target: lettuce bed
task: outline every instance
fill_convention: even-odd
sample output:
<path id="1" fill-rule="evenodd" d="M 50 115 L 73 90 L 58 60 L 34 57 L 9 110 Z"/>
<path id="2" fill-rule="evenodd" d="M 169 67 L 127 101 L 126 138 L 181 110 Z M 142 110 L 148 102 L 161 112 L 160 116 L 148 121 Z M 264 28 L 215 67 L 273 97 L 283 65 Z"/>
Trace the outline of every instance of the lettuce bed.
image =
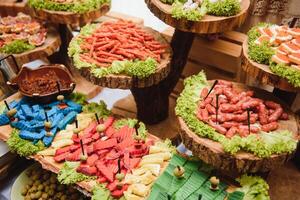
<path id="1" fill-rule="evenodd" d="M 156 68 L 158 64 L 154 58 L 148 58 L 144 61 L 137 60 L 131 61 L 127 60 L 123 61 L 114 61 L 110 67 L 98 67 L 94 64 L 89 63 L 85 62 L 80 59 L 80 54 L 84 51 L 80 48 L 80 44 L 84 41 L 81 38 L 77 37 L 72 39 L 69 46 L 68 52 L 69 56 L 73 58 L 74 66 L 79 69 L 86 68 L 90 68 L 90 72 L 96 77 L 100 78 L 110 74 L 124 74 L 132 76 L 139 78 L 145 78 L 150 76 L 150 75 L 155 73 Z M 80 36 L 87 36 L 93 33 L 93 32 L 97 27 L 99 25 L 93 24 L 87 25 L 82 28 L 80 32 Z"/>
<path id="2" fill-rule="evenodd" d="M 197 106 L 200 99 L 200 91 L 208 85 L 204 72 L 201 72 L 197 75 L 191 76 L 184 81 L 184 85 L 185 87 L 179 98 L 177 100 L 177 104 L 175 110 L 177 116 L 181 117 L 191 130 L 196 134 L 202 137 L 208 138 L 215 141 L 220 143 L 223 147 L 225 152 L 229 153 L 233 155 L 242 150 L 248 152 L 252 153 L 261 158 L 269 157 L 273 154 L 289 153 L 293 152 L 296 148 L 297 144 L 297 140 L 293 139 L 293 133 L 286 130 L 284 131 L 277 131 L 268 133 L 262 132 L 259 135 L 259 140 L 256 134 L 251 134 L 248 136 L 243 138 L 237 135 L 230 139 L 221 134 L 217 132 L 211 127 L 198 119 L 196 115 Z"/>
<path id="3" fill-rule="evenodd" d="M 58 11 L 67 11 L 81 14 L 84 13 L 94 10 L 99 9 L 102 5 L 106 3 L 110 3 L 110 0 L 93 0 L 77 1 L 74 3 L 60 3 L 54 2 L 50 0 L 29 0 L 28 2 L 29 6 L 38 9 L 42 9 Z"/>
<path id="4" fill-rule="evenodd" d="M 11 54 L 18 54 L 34 49 L 35 47 L 34 45 L 30 45 L 29 43 L 22 40 L 14 40 L 14 41 L 7 44 L 0 48 L 0 53 Z"/>
<path id="5" fill-rule="evenodd" d="M 207 14 L 215 16 L 233 16 L 239 13 L 241 9 L 240 4 L 241 3 L 237 0 L 220 0 L 216 2 L 213 3 L 208 0 L 204 0 L 200 6 L 196 8 L 192 9 L 188 9 L 184 8 L 184 3 L 185 5 L 186 0 L 160 0 L 164 3 L 172 4 L 172 17 L 179 19 L 183 18 L 192 21 L 198 21 L 200 20 Z"/>
<path id="6" fill-rule="evenodd" d="M 258 30 L 259 27 L 266 27 L 272 25 L 270 24 L 265 23 L 261 23 L 256 26 L 253 27 L 248 33 L 248 54 L 250 59 L 260 64 L 270 65 L 270 70 L 275 74 L 283 78 L 287 79 L 288 82 L 295 87 L 300 87 L 300 70 L 295 69 L 290 67 L 283 64 L 277 64 L 271 61 L 272 56 L 276 53 L 275 52 L 271 47 L 271 45 L 267 42 L 262 43 L 264 44 L 259 45 L 255 44 L 255 40 L 261 36 L 261 35 Z"/>

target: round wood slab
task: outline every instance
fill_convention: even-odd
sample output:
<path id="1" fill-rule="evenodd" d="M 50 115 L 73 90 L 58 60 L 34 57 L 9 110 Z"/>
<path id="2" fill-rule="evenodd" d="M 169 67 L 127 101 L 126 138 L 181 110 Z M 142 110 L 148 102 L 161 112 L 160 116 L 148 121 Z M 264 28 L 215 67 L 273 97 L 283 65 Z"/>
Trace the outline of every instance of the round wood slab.
<path id="1" fill-rule="evenodd" d="M 41 46 L 34 48 L 33 50 L 27 51 L 23 53 L 17 54 L 13 54 L 16 59 L 17 62 L 20 67 L 24 64 L 32 61 L 38 59 L 43 58 L 47 57 L 46 58 L 56 52 L 60 46 L 61 42 L 61 40 L 59 34 L 54 27 L 50 26 L 47 26 L 47 37 L 44 44 Z M 5 54 L 2 54 L 0 53 L 1 56 L 5 56 Z"/>
<path id="2" fill-rule="evenodd" d="M 26 12 L 25 8 L 27 0 L 23 0 L 22 2 L 16 2 L 16 0 L 0 0 L 0 15 L 1 17 L 10 15 L 13 16 L 17 14 L 19 12 Z"/>
<path id="3" fill-rule="evenodd" d="M 287 80 L 275 74 L 271 71 L 269 66 L 264 64 L 260 64 L 256 62 L 251 60 L 248 55 L 248 40 L 243 41 L 243 47 L 242 66 L 243 70 L 247 73 L 247 75 L 252 77 L 259 81 L 260 83 L 264 84 L 268 84 L 272 85 L 276 88 L 287 91 L 294 92 L 300 92 L 300 88 L 296 88 L 290 84 Z"/>
<path id="4" fill-rule="evenodd" d="M 158 83 L 165 78 L 166 78 L 170 70 L 170 64 L 171 56 L 172 52 L 170 47 L 166 40 L 161 36 L 159 32 L 155 31 L 150 28 L 146 27 L 143 27 L 143 29 L 152 34 L 155 38 L 157 40 L 166 45 L 167 45 L 166 51 L 162 56 L 161 62 L 159 64 L 156 69 L 155 73 L 143 79 L 140 79 L 134 78 L 128 75 L 115 75 L 113 74 L 109 75 L 99 78 L 90 73 L 90 69 L 88 68 L 84 68 L 78 69 L 74 66 L 75 69 L 79 71 L 82 76 L 96 85 L 98 85 L 104 87 L 113 88 L 126 89 L 130 89 L 133 87 L 140 88 L 149 87 Z"/>
<path id="5" fill-rule="evenodd" d="M 154 14 L 156 16 L 167 24 L 175 28 L 183 31 L 204 34 L 216 33 L 228 31 L 243 24 L 246 18 L 248 9 L 250 5 L 250 0 L 242 0 L 241 5 L 241 12 L 234 16 L 226 17 L 221 17 L 206 15 L 199 21 L 191 21 L 184 19 L 177 19 L 173 18 L 171 13 L 172 9 L 171 5 L 163 3 L 159 0 L 145 0 L 148 7 Z"/>
<path id="6" fill-rule="evenodd" d="M 100 9 L 93 10 L 83 14 L 76 13 L 63 11 L 57 11 L 41 9 L 36 9 L 29 6 L 28 5 L 26 9 L 30 14 L 31 16 L 47 21 L 57 24 L 67 24 L 83 26 L 84 25 L 91 22 L 96 19 L 100 17 L 108 12 L 110 8 L 110 4 L 103 4 Z"/>
<path id="7" fill-rule="evenodd" d="M 212 165 L 216 168 L 229 173 L 234 174 L 252 173 L 261 172 L 267 172 L 271 170 L 279 167 L 286 163 L 294 154 L 287 154 L 273 155 L 268 158 L 260 158 L 251 153 L 245 152 L 239 152 L 234 155 L 231 155 L 225 152 L 221 144 L 210 139 L 201 137 L 190 130 L 188 126 L 181 117 L 178 117 L 179 123 L 182 131 L 180 133 L 182 140 L 183 144 L 189 149 L 193 152 L 193 155 L 197 156 L 205 162 Z M 299 139 L 298 132 L 298 128 L 296 116 L 284 106 L 285 111 L 288 111 L 289 116 L 289 120 L 279 122 L 279 130 L 288 130 L 294 133 L 296 138 Z M 234 88 L 241 91 L 249 90 L 253 90 L 257 98 L 272 100 L 280 103 L 283 105 L 278 99 L 272 96 L 272 94 L 267 92 L 260 89 L 248 87 L 242 84 L 234 83 Z"/>

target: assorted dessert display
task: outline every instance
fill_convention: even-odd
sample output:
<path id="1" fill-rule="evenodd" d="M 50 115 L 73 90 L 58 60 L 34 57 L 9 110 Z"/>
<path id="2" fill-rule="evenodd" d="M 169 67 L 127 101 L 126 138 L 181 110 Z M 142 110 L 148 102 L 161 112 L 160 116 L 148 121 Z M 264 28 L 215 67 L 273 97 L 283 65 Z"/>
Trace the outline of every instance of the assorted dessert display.
<path id="1" fill-rule="evenodd" d="M 88 198 L 83 194 L 78 191 L 71 186 L 67 186 L 59 183 L 57 179 L 57 175 L 43 169 L 39 166 L 34 165 L 25 171 L 26 178 L 28 179 L 24 186 L 21 190 L 21 194 L 24 198 L 24 200 L 42 199 L 44 200 L 51 199 L 55 199 L 68 200 L 66 199 L 75 200 L 87 200 Z"/>
<path id="2" fill-rule="evenodd" d="M 248 33 L 248 55 L 250 59 L 260 64 L 269 65 L 271 71 L 275 74 L 283 78 L 287 79 L 287 81 L 295 87 L 300 87 L 300 28 L 290 28 L 286 26 L 282 26 L 271 24 L 259 24 L 251 29 Z"/>
<path id="3" fill-rule="evenodd" d="M 202 72 L 185 80 L 185 88 L 178 99 L 176 107 L 176 114 L 188 128 L 188 129 L 201 138 L 206 138 L 221 144 L 221 149 L 227 153 L 235 155 L 242 151 L 251 153 L 260 158 L 269 158 L 274 155 L 289 154 L 296 150 L 297 142 L 297 127 L 296 122 L 287 122 L 295 116 L 287 114 L 281 105 L 272 101 L 260 99 L 256 96 L 255 92 L 237 86 L 230 82 L 221 80 L 217 81 L 212 85 L 207 81 L 204 73 Z M 295 130 L 292 128 L 295 124 Z"/>
<path id="4" fill-rule="evenodd" d="M 219 16 L 230 17 L 228 16 L 233 16 L 237 14 L 241 11 L 241 0 L 186 0 L 182 1 L 172 0 L 159 0 L 162 2 L 166 4 L 170 4 L 172 7 L 172 17 L 176 18 L 177 19 L 186 19 L 192 21 L 199 21 L 204 18 L 205 15 Z"/>
<path id="5" fill-rule="evenodd" d="M 111 75 L 126 75 L 139 78 L 146 78 L 156 73 L 161 68 L 160 65 L 167 57 L 168 60 L 170 51 L 165 40 L 160 37 L 155 37 L 152 31 L 141 27 L 130 21 L 119 20 L 117 21 L 109 21 L 98 24 L 87 25 L 81 29 L 80 33 L 77 37 L 73 38 L 69 46 L 69 56 L 73 59 L 74 65 L 77 69 L 88 70 L 91 75 L 96 78 L 99 78 Z"/>
<path id="6" fill-rule="evenodd" d="M 100 9 L 102 5 L 111 2 L 108 0 L 83 0 L 85 1 L 79 0 L 28 0 L 28 5 L 33 8 L 36 9 L 41 10 L 41 9 L 53 11 L 62 11 L 76 13 L 81 14 Z"/>
<path id="7" fill-rule="evenodd" d="M 46 39 L 47 34 L 47 30 L 43 26 L 43 24 L 33 19 L 28 15 L 22 13 L 18 13 L 17 16 L 9 16 L 0 18 L 0 53 L 11 54 L 19 54 L 33 49 L 44 44 Z"/>

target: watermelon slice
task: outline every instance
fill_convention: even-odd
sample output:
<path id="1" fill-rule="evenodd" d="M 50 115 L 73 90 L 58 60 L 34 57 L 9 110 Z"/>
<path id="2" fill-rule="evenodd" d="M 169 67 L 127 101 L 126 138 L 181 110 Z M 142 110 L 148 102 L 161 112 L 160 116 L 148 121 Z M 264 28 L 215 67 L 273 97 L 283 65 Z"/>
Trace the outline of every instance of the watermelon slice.
<path id="1" fill-rule="evenodd" d="M 135 140 L 131 137 L 129 138 L 127 138 L 125 139 L 117 145 L 117 148 L 122 151 L 123 151 L 128 147 L 132 146 L 135 142 Z"/>
<path id="2" fill-rule="evenodd" d="M 84 135 L 94 134 L 96 132 L 97 122 L 93 122 L 83 131 Z"/>
<path id="3" fill-rule="evenodd" d="M 112 149 L 106 156 L 105 158 L 108 160 L 114 160 L 120 157 L 122 155 L 114 149 Z"/>
<path id="4" fill-rule="evenodd" d="M 124 154 L 124 167 L 129 170 L 131 169 L 130 166 L 130 157 L 128 149 L 125 149 Z"/>
<path id="5" fill-rule="evenodd" d="M 71 146 L 67 146 L 56 150 L 55 155 L 56 156 L 70 151 Z"/>
<path id="6" fill-rule="evenodd" d="M 58 163 L 65 161 L 66 158 L 69 154 L 69 152 L 64 152 L 66 153 L 62 153 L 54 156 L 54 157 L 55 162 L 59 162 Z"/>
<path id="7" fill-rule="evenodd" d="M 141 160 L 141 158 L 131 158 L 130 161 L 130 170 L 131 170 L 137 167 Z"/>
<path id="8" fill-rule="evenodd" d="M 100 177 L 96 180 L 100 183 L 106 183 L 107 181 L 108 180 L 104 177 Z"/>
<path id="9" fill-rule="evenodd" d="M 110 127 L 106 129 L 105 134 L 106 136 L 110 138 L 110 137 L 116 133 L 116 131 L 113 126 L 110 126 Z"/>
<path id="10" fill-rule="evenodd" d="M 125 192 L 128 188 L 128 185 L 123 185 L 122 189 L 120 190 L 113 190 L 115 191 L 111 192 L 111 196 L 115 198 L 121 198 L 123 196 L 124 190 Z"/>
<path id="11" fill-rule="evenodd" d="M 70 161 L 79 161 L 80 159 L 80 157 L 82 153 L 81 149 L 80 148 L 75 151 L 76 152 L 70 153 L 68 154 L 65 160 Z"/>
<path id="12" fill-rule="evenodd" d="M 113 182 L 114 180 L 114 175 L 111 169 L 110 169 L 104 165 L 103 164 L 102 162 L 96 162 L 96 166 L 97 168 L 101 173 L 109 182 Z"/>
<path id="13" fill-rule="evenodd" d="M 99 157 L 97 154 L 94 154 L 90 155 L 87 159 L 86 163 L 88 164 L 86 165 L 93 166 L 94 166 Z"/>
<path id="14" fill-rule="evenodd" d="M 100 134 L 96 133 L 92 136 L 93 141 L 96 141 L 100 139 Z"/>
<path id="15" fill-rule="evenodd" d="M 75 170 L 78 172 L 89 176 L 93 176 L 96 175 L 97 171 L 97 168 L 94 166 L 90 166 L 87 164 L 80 164 L 80 166 Z"/>
<path id="16" fill-rule="evenodd" d="M 108 148 L 113 147 L 117 145 L 117 141 L 114 137 L 113 139 L 111 139 L 104 141 L 99 140 L 101 141 L 99 141 L 94 143 L 94 150 L 99 150 Z"/>
<path id="17" fill-rule="evenodd" d="M 117 189 L 117 186 L 118 180 L 114 180 L 114 181 L 108 184 L 107 185 L 107 189 L 111 191 L 111 192 Z"/>
<path id="18" fill-rule="evenodd" d="M 107 118 L 104 123 L 105 129 L 106 129 L 112 125 L 114 121 L 114 117 L 111 116 Z"/>

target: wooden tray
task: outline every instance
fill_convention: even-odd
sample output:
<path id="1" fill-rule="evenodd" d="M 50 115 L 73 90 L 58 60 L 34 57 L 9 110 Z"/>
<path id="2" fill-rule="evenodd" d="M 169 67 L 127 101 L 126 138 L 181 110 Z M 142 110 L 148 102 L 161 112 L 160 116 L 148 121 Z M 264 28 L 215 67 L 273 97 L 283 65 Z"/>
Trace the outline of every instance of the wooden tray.
<path id="1" fill-rule="evenodd" d="M 0 3 L 0 15 L 1 17 L 9 15 L 16 15 L 16 13 L 21 12 L 26 13 L 26 8 L 25 10 L 27 0 L 23 0 L 22 2 L 16 2 L 16 0 L 1 0 Z"/>
<path id="2" fill-rule="evenodd" d="M 156 31 L 152 30 L 152 29 L 147 27 L 143 27 L 143 29 L 150 33 L 158 40 L 167 46 L 166 52 L 163 55 L 160 63 L 156 70 L 156 72 L 148 77 L 143 79 L 139 79 L 126 75 L 115 75 L 113 74 L 109 75 L 99 78 L 90 73 L 90 69 L 89 68 L 85 68 L 77 69 L 74 65 L 74 69 L 79 71 L 80 74 L 89 81 L 95 84 L 103 87 L 114 88 L 125 89 L 129 89 L 133 87 L 141 88 L 148 87 L 154 85 L 158 83 L 165 78 L 166 78 L 170 70 L 170 63 L 172 51 L 169 45 L 165 39 Z"/>
<path id="3" fill-rule="evenodd" d="M 38 18 L 42 20 L 51 22 L 57 24 L 67 24 L 83 26 L 84 25 L 91 22 L 96 19 L 100 17 L 109 11 L 110 7 L 110 4 L 103 4 L 100 9 L 93 10 L 82 14 L 64 11 L 56 11 L 41 9 L 36 9 L 31 7 L 27 5 L 26 7 L 26 11 L 32 16 Z"/>
<path id="4" fill-rule="evenodd" d="M 226 17 L 220 17 L 208 15 L 205 15 L 202 20 L 198 21 L 191 21 L 184 19 L 177 19 L 173 18 L 171 13 L 172 9 L 171 5 L 163 3 L 159 0 L 145 0 L 148 7 L 154 14 L 156 16 L 163 21 L 169 25 L 180 30 L 188 32 L 200 33 L 204 34 L 213 33 L 225 32 L 231 30 L 236 27 L 242 25 L 246 18 L 247 14 L 250 4 L 250 0 L 242 0 L 241 5 L 241 12 L 234 16 Z"/>
<path id="5" fill-rule="evenodd" d="M 231 155 L 225 152 L 221 144 L 210 139 L 201 137 L 190 130 L 188 126 L 181 117 L 177 117 L 182 131 L 180 133 L 183 142 L 186 147 L 192 151 L 194 155 L 198 157 L 207 163 L 223 171 L 228 172 L 232 174 L 253 173 L 260 172 L 268 172 L 281 166 L 287 162 L 294 154 L 287 154 L 273 155 L 268 158 L 260 158 L 251 153 L 245 152 L 239 152 L 234 155 Z M 297 121 L 297 117 L 285 106 L 284 109 L 288 112 L 289 116 L 289 120 L 285 121 L 280 121 L 279 125 L 279 129 L 284 130 L 288 130 L 294 133 L 295 137 L 299 139 L 298 133 L 299 129 Z M 272 96 L 272 94 L 260 89 L 248 87 L 242 84 L 234 83 L 234 88 L 242 91 L 249 90 L 253 90 L 257 98 L 272 100 L 278 102 L 282 105 L 284 104 L 278 99 Z"/>
<path id="6" fill-rule="evenodd" d="M 270 84 L 279 89 L 291 92 L 300 92 L 300 87 L 296 88 L 290 84 L 287 80 L 275 74 L 271 71 L 269 66 L 264 64 L 260 64 L 256 62 L 251 60 L 248 55 L 248 39 L 243 42 L 243 55 L 242 57 L 243 61 L 242 66 L 243 70 L 250 76 L 254 78 L 263 84 Z"/>
<path id="7" fill-rule="evenodd" d="M 45 58 L 51 55 L 56 52 L 59 47 L 60 47 L 61 41 L 59 34 L 53 26 L 47 26 L 47 37 L 44 44 L 41 46 L 34 48 L 33 50 L 27 51 L 23 53 L 17 54 L 13 54 L 19 66 L 37 59 L 44 58 Z M 6 54 L 1 54 L 0 52 L 0 56 L 6 56 Z"/>

